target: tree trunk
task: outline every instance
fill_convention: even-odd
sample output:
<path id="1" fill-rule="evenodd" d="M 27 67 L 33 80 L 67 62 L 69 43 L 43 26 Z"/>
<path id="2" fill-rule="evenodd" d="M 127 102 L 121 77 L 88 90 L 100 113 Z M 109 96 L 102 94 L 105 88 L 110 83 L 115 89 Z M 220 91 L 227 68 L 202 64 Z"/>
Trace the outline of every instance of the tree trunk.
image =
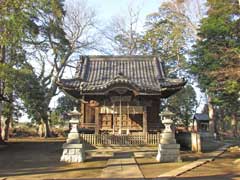
<path id="1" fill-rule="evenodd" d="M 209 118 L 209 127 L 210 133 L 212 133 L 213 135 L 214 131 L 214 123 L 215 125 L 214 118 L 214 114 L 213 105 L 211 103 L 211 98 L 212 97 L 208 96 L 208 104 Z"/>
<path id="2" fill-rule="evenodd" d="M 2 108 L 3 104 L 1 98 L 0 101 L 0 145 L 2 141 L 3 143 L 2 134 L 1 136 L 2 132 L 2 120 L 1 119 L 2 115 L 2 111 L 3 107 Z M 3 63 L 4 58 L 3 55 L 4 51 L 2 46 L 0 46 L 0 63 Z M 3 94 L 2 83 L 1 78 L 0 80 L 0 96 L 4 95 Z"/>
<path id="3" fill-rule="evenodd" d="M 44 137 L 44 128 L 45 130 L 44 126 L 45 126 L 42 120 L 41 121 L 38 127 L 38 133 L 39 137 Z"/>
<path id="4" fill-rule="evenodd" d="M 221 118 L 220 116 L 221 122 L 221 130 L 222 132 L 226 132 L 226 122 L 224 120 L 224 115 L 225 117 L 224 111 L 221 107 L 220 112 L 220 114 Z"/>
<path id="5" fill-rule="evenodd" d="M 2 115 L 3 106 L 3 102 L 0 98 L 0 144 L 4 144 L 5 142 L 3 141 L 2 134 L 2 119 L 1 121 Z M 5 63 L 5 46 L 0 46 L 0 63 L 3 63 L 1 64 Z M 3 98 L 4 93 L 3 82 L 0 78 L 0 96 L 2 96 Z"/>
<path id="6" fill-rule="evenodd" d="M 0 144 L 2 144 L 4 142 L 2 138 L 2 111 L 3 105 L 1 100 L 0 102 Z"/>
<path id="7" fill-rule="evenodd" d="M 43 120 L 44 124 L 44 136 L 45 138 L 52 137 L 52 133 L 51 132 L 48 118 L 47 118 Z"/>
<path id="8" fill-rule="evenodd" d="M 211 98 L 208 94 L 208 103 L 209 119 L 209 129 L 211 134 L 215 136 L 213 137 L 217 137 L 218 135 L 217 127 L 217 123 L 215 118 L 215 114 L 213 113 L 215 113 L 214 108 L 211 101 Z"/>
<path id="9" fill-rule="evenodd" d="M 11 95 L 10 97 L 11 101 L 9 105 L 9 114 L 8 114 L 4 124 L 4 135 L 2 137 L 5 139 L 3 140 L 8 140 L 9 134 L 9 130 L 10 124 L 13 120 L 13 96 Z"/>
<path id="10" fill-rule="evenodd" d="M 236 113 L 233 113 L 232 115 L 232 119 L 231 123 L 233 131 L 233 136 L 236 137 L 238 136 L 238 122 Z"/>
<path id="11" fill-rule="evenodd" d="M 12 118 L 8 117 L 5 122 L 4 130 L 3 134 L 5 135 L 1 136 L 5 139 L 3 140 L 8 140 L 9 134 L 9 128 L 11 120 L 11 119 Z"/>
<path id="12" fill-rule="evenodd" d="M 49 122 L 48 120 L 42 119 L 39 125 L 38 134 L 40 137 L 46 137 L 44 138 L 52 137 L 52 134 L 50 129 Z"/>

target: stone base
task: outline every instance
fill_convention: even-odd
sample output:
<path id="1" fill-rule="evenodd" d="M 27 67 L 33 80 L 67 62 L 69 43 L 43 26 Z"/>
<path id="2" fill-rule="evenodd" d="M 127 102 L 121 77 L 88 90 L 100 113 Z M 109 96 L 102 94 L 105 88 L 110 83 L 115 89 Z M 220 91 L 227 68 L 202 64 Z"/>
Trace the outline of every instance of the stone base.
<path id="1" fill-rule="evenodd" d="M 65 143 L 64 145 L 63 143 L 63 153 L 61 157 L 61 160 L 60 161 L 72 163 L 80 162 L 84 162 L 85 158 L 85 149 L 84 149 L 82 144 L 69 144 Z"/>
<path id="2" fill-rule="evenodd" d="M 157 161 L 162 162 L 181 162 L 180 153 L 180 145 L 178 144 L 159 144 L 158 153 L 156 159 Z"/>

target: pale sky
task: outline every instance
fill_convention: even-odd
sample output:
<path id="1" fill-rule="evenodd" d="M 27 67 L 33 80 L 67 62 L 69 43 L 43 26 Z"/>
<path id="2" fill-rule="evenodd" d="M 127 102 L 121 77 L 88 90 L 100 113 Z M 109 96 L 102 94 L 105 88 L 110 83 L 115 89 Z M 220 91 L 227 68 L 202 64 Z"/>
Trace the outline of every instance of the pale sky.
<path id="1" fill-rule="evenodd" d="M 148 15 L 150 13 L 157 11 L 159 6 L 162 1 L 163 0 L 86 0 L 86 1 L 89 5 L 90 6 L 96 9 L 97 15 L 99 15 L 102 20 L 107 20 L 113 16 L 120 14 L 121 15 L 125 15 L 122 13 L 126 12 L 127 9 L 129 5 L 138 8 L 138 6 L 141 10 L 141 15 L 140 19 L 143 20 L 145 19 L 146 15 Z"/>
<path id="2" fill-rule="evenodd" d="M 96 11 L 97 19 L 103 24 L 108 24 L 112 17 L 120 15 L 120 16 L 124 16 L 127 13 L 128 7 L 132 7 L 135 10 L 140 10 L 139 21 L 142 25 L 143 25 L 145 21 L 145 17 L 149 14 L 158 11 L 158 8 L 160 5 L 164 0 L 66 0 L 66 3 L 73 3 L 77 1 L 85 1 L 88 6 Z"/>

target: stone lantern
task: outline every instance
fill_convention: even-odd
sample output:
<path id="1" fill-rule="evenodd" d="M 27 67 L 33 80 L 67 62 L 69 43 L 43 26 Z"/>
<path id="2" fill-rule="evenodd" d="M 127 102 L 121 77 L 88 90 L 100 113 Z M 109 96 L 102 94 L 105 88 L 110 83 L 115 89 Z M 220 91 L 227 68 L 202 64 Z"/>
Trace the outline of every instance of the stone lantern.
<path id="1" fill-rule="evenodd" d="M 70 131 L 68 135 L 67 142 L 69 144 L 73 144 L 80 143 L 80 137 L 78 131 L 79 122 L 80 122 L 81 113 L 77 111 L 76 107 L 75 106 L 74 110 L 69 112 L 68 115 L 71 118 L 69 122 L 70 123 L 70 127 L 71 127 Z"/>
<path id="2" fill-rule="evenodd" d="M 71 126 L 70 125 L 71 129 L 68 135 L 68 137 L 66 141 L 67 142 L 63 144 L 63 153 L 60 161 L 69 162 L 83 162 L 85 159 L 85 150 L 83 144 L 81 144 L 80 137 L 78 130 L 79 120 L 81 116 L 81 113 L 76 110 L 76 108 L 73 108 L 75 109 L 67 114 L 71 117 L 71 118 L 69 122 Z"/>
<path id="3" fill-rule="evenodd" d="M 158 153 L 156 159 L 157 161 L 162 162 L 177 162 L 181 161 L 180 156 L 180 145 L 178 144 L 176 144 L 175 133 L 172 128 L 173 128 L 173 117 L 176 115 L 167 109 L 166 110 L 159 114 L 165 127 L 161 135 L 161 138 L 160 143 L 158 149 Z"/>
<path id="4" fill-rule="evenodd" d="M 174 144 L 176 143 L 175 134 L 172 129 L 173 123 L 173 118 L 175 114 L 170 111 L 167 108 L 164 112 L 160 113 L 159 112 L 159 116 L 160 116 L 162 120 L 162 124 L 164 124 L 165 128 L 163 131 L 162 136 L 160 142 L 162 144 Z"/>

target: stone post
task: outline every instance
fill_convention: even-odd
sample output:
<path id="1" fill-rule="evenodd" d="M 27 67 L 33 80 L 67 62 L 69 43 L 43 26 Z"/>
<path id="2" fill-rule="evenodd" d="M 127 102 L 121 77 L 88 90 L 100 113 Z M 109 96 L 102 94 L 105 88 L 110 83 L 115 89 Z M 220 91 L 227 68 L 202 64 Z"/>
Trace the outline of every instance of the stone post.
<path id="1" fill-rule="evenodd" d="M 69 122 L 71 125 L 71 129 L 68 135 L 68 137 L 66 141 L 67 142 L 63 144 L 63 153 L 61 157 L 61 161 L 73 163 L 78 162 L 83 162 L 85 159 L 85 150 L 83 144 L 81 144 L 80 137 L 79 133 L 78 132 L 79 121 L 81 114 L 75 108 L 74 111 L 72 111 L 67 115 L 71 116 L 71 120 Z"/>
<path id="2" fill-rule="evenodd" d="M 180 145 L 178 144 L 176 144 L 175 133 L 172 129 L 173 123 L 172 117 L 175 115 L 167 109 L 165 111 L 159 114 L 162 119 L 162 123 L 164 124 L 165 128 L 162 133 L 160 143 L 158 147 L 158 153 L 156 159 L 157 161 L 162 162 L 177 162 L 181 161 L 180 156 Z"/>

